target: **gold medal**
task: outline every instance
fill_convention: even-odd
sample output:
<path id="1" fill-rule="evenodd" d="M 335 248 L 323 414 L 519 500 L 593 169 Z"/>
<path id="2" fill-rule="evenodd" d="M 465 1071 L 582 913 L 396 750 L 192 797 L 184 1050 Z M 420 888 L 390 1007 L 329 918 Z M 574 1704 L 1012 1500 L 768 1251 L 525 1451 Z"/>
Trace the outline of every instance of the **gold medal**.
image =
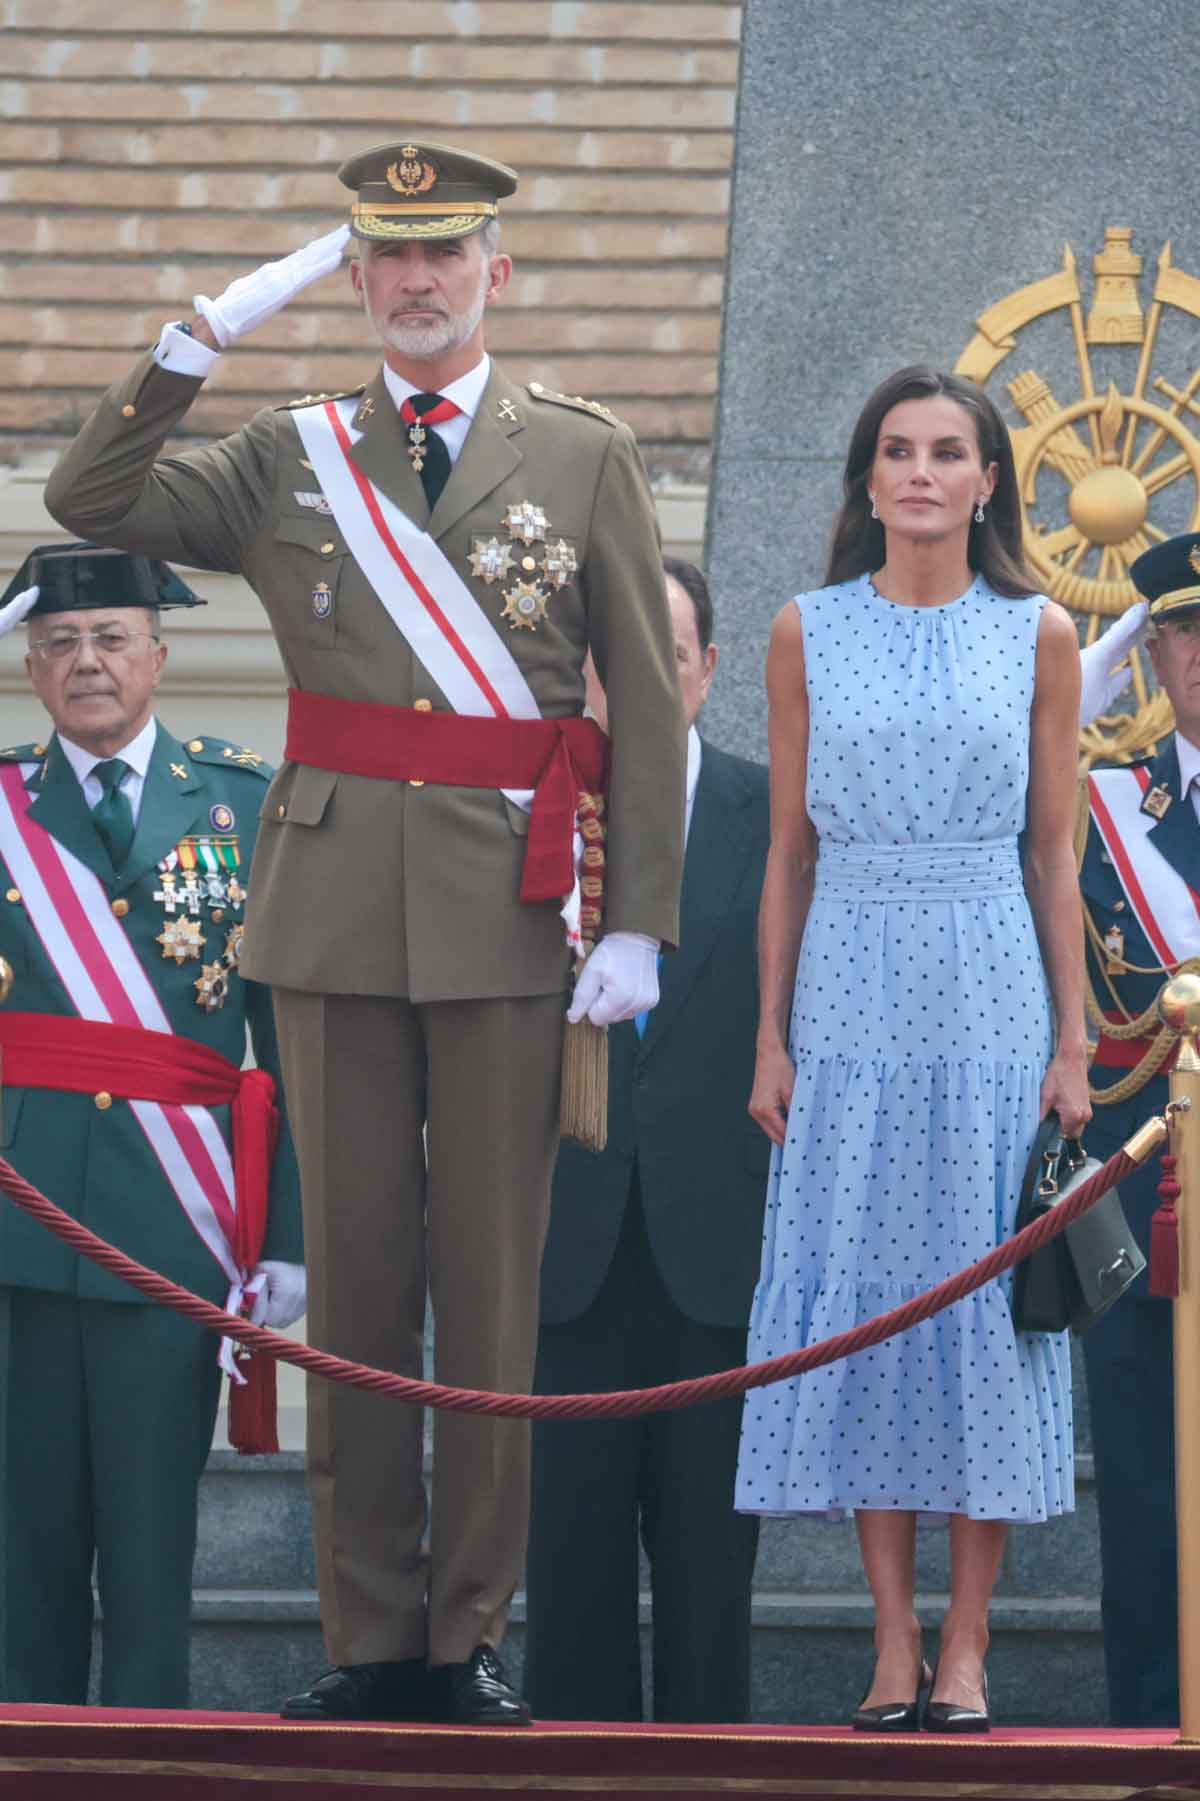
<path id="1" fill-rule="evenodd" d="M 239 965 L 243 945 L 245 929 L 244 924 L 239 922 L 231 927 L 227 933 L 224 951 L 224 960 L 231 969 Z"/>
<path id="2" fill-rule="evenodd" d="M 541 569 L 544 578 L 555 590 L 559 590 L 577 573 L 578 565 L 574 548 L 561 538 L 555 542 L 546 544 Z"/>
<path id="3" fill-rule="evenodd" d="M 228 996 L 229 986 L 229 973 L 222 963 L 203 964 L 201 973 L 195 980 L 194 985 L 197 995 L 197 1003 L 208 1013 L 215 1012 L 223 1006 Z"/>
<path id="4" fill-rule="evenodd" d="M 508 622 L 510 629 L 522 629 L 535 630 L 537 626 L 547 615 L 548 594 L 535 582 L 523 582 L 519 581 L 506 594 L 502 617 Z"/>
<path id="5" fill-rule="evenodd" d="M 418 419 L 409 426 L 407 452 L 415 472 L 420 475 L 425 463 L 425 447 L 427 440 L 427 433 Z"/>
<path id="6" fill-rule="evenodd" d="M 153 894 L 153 900 L 162 903 L 167 919 L 172 918 L 182 898 L 175 888 L 176 877 L 172 871 L 163 871 L 161 877 L 162 887 Z"/>
<path id="7" fill-rule="evenodd" d="M 509 532 L 510 536 L 528 545 L 547 536 L 549 529 L 549 522 L 544 509 L 527 500 L 509 507 L 502 522 Z"/>
<path id="8" fill-rule="evenodd" d="M 1173 797 L 1166 785 L 1158 784 L 1151 788 L 1146 794 L 1141 804 L 1140 811 L 1151 816 L 1157 821 L 1161 821 L 1173 803 Z"/>
<path id="9" fill-rule="evenodd" d="M 188 917 L 171 917 L 155 940 L 162 948 L 162 954 L 165 959 L 173 959 L 177 965 L 185 961 L 198 959 L 205 940 L 198 920 Z"/>
<path id="10" fill-rule="evenodd" d="M 513 565 L 513 553 L 511 545 L 503 542 L 496 536 L 488 538 L 478 535 L 472 538 L 472 548 L 468 559 L 476 578 L 490 584 L 506 578 Z"/>

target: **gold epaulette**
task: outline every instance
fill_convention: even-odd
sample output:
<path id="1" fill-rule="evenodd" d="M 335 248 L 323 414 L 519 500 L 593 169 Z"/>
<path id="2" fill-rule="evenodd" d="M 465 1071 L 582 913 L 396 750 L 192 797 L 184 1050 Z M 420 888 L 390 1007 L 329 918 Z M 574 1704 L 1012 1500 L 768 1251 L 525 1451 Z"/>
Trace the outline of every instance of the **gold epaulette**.
<path id="1" fill-rule="evenodd" d="M 538 382 L 530 382 L 527 388 L 534 399 L 549 402 L 585 412 L 613 426 L 621 423 L 611 409 L 599 402 L 578 395 L 570 396 L 548 389 Z"/>
<path id="2" fill-rule="evenodd" d="M 359 397 L 365 390 L 365 383 L 348 390 L 326 393 L 311 393 L 282 404 L 275 410 L 293 410 L 310 405 L 346 398 Z"/>

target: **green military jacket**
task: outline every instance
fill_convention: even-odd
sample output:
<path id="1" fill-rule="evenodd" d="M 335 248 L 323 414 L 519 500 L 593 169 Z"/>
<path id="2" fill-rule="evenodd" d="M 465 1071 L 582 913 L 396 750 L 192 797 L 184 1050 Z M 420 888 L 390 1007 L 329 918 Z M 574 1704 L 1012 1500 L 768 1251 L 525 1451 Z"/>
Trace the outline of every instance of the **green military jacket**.
<path id="1" fill-rule="evenodd" d="M 210 736 L 178 743 L 160 724 L 145 782 L 133 845 L 118 875 L 93 822 L 80 783 L 57 742 L 0 751 L 0 761 L 37 764 L 25 786 L 35 796 L 28 815 L 83 862 L 100 880 L 175 1032 L 200 1042 L 241 1067 L 249 1031 L 256 1062 L 275 1078 L 282 1109 L 282 1087 L 269 991 L 241 975 L 236 962 L 260 806 L 271 772 L 254 753 Z M 0 1087 L 0 1150 L 18 1171 L 71 1214 L 127 1253 L 209 1299 L 224 1301 L 228 1279 L 193 1228 L 127 1101 L 83 1094 Z M 71 1252 L 6 1199 L 0 1202 L 0 1283 L 109 1300 L 138 1301 L 137 1292 Z M 7 1009 L 61 1016 L 75 1011 L 26 910 L 25 900 L 0 856 L 0 951 L 15 973 Z M 263 1257 L 302 1261 L 298 1170 L 285 1114 L 271 1177 L 269 1217 Z M 188 917 L 186 908 L 166 911 L 164 872 L 180 883 L 190 862 L 201 875 L 215 874 L 195 921 L 204 942 L 180 960 L 160 941 L 170 918 Z M 218 964 L 228 998 L 210 1011 L 195 984 Z M 229 1107 L 210 1109 L 229 1143 Z"/>
<path id="2" fill-rule="evenodd" d="M 511 651 L 545 717 L 577 716 L 584 706 L 583 661 L 589 647 L 607 691 L 612 757 L 604 930 L 637 930 L 672 945 L 678 940 L 686 742 L 652 501 L 632 434 L 602 409 L 514 383 L 494 364 L 463 449 L 431 515 L 381 370 L 366 387 L 355 415 L 354 463 L 413 521 L 429 531 Z M 496 790 L 384 781 L 285 763 L 265 798 L 244 968 L 257 979 L 293 989 L 439 1000 L 553 993 L 566 985 L 568 966 L 558 904 L 519 902 L 527 818 Z M 265 410 L 225 441 L 168 458 L 159 455 L 201 384 L 165 370 L 148 354 L 107 395 L 50 477 L 45 503 L 65 526 L 91 539 L 193 566 L 244 573 L 270 617 L 290 685 L 343 699 L 448 710 L 448 703 L 395 627 L 327 511 L 290 411 Z M 538 575 L 551 545 L 559 546 L 563 582 L 551 587 L 544 617 L 527 629 L 506 612 L 516 582 Z M 526 544 L 505 522 L 523 501 L 540 510 L 546 522 Z M 492 580 L 480 549 L 493 539 L 513 553 L 511 569 Z"/>

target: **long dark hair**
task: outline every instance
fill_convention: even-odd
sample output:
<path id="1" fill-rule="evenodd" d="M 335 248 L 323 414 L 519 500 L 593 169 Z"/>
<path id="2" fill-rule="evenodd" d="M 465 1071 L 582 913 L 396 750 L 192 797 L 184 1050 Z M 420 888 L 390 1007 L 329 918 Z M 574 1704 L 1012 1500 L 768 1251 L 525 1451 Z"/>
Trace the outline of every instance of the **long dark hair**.
<path id="1" fill-rule="evenodd" d="M 983 465 L 997 464 L 997 481 L 982 524 L 970 523 L 967 552 L 968 562 L 1000 596 L 1020 599 L 1039 591 L 1024 558 L 1019 490 L 1008 429 L 990 398 L 972 380 L 918 364 L 898 370 L 875 389 L 864 406 L 851 436 L 843 478 L 844 501 L 835 522 L 825 581 L 830 586 L 880 569 L 887 557 L 883 523 L 872 517 L 868 488 L 881 422 L 894 406 L 908 400 L 942 395 L 962 406 L 973 418 Z"/>

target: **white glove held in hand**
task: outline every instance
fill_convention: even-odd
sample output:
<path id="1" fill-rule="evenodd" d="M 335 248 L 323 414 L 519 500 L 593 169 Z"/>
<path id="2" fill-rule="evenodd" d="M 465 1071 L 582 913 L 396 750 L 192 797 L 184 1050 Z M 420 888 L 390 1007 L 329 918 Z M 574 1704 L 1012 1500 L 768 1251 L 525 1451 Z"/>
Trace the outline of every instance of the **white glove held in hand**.
<path id="1" fill-rule="evenodd" d="M 34 585 L 18 594 L 0 609 L 0 636 L 14 630 L 25 618 L 37 601 L 40 591 L 38 586 Z"/>
<path id="2" fill-rule="evenodd" d="M 250 274 L 237 279 L 214 301 L 203 295 L 194 296 L 193 305 L 206 321 L 222 349 L 263 323 L 311 283 L 338 268 L 344 247 L 350 236 L 350 226 L 344 225 L 312 241 L 283 259 L 266 263 Z"/>
<path id="3" fill-rule="evenodd" d="M 252 1293 L 251 1323 L 277 1329 L 284 1329 L 301 1317 L 306 1309 L 306 1278 L 304 1266 L 283 1261 L 265 1260 L 257 1265 L 247 1285 L 249 1295 L 260 1281 L 262 1286 Z"/>
<path id="4" fill-rule="evenodd" d="M 1134 647 L 1144 631 L 1148 617 L 1148 603 L 1143 600 L 1131 607 L 1092 645 L 1081 652 L 1082 682 L 1080 709 L 1080 728 L 1085 727 L 1098 717 L 1107 712 L 1131 680 L 1131 670 L 1127 667 L 1117 672 L 1117 667 Z"/>
<path id="5" fill-rule="evenodd" d="M 596 1026 L 609 1026 L 654 1008 L 659 999 L 658 964 L 659 941 L 641 933 L 613 932 L 604 936 L 588 958 L 577 979 L 571 1006 L 567 1014 L 568 1022 L 577 1023 L 585 1016 Z"/>

